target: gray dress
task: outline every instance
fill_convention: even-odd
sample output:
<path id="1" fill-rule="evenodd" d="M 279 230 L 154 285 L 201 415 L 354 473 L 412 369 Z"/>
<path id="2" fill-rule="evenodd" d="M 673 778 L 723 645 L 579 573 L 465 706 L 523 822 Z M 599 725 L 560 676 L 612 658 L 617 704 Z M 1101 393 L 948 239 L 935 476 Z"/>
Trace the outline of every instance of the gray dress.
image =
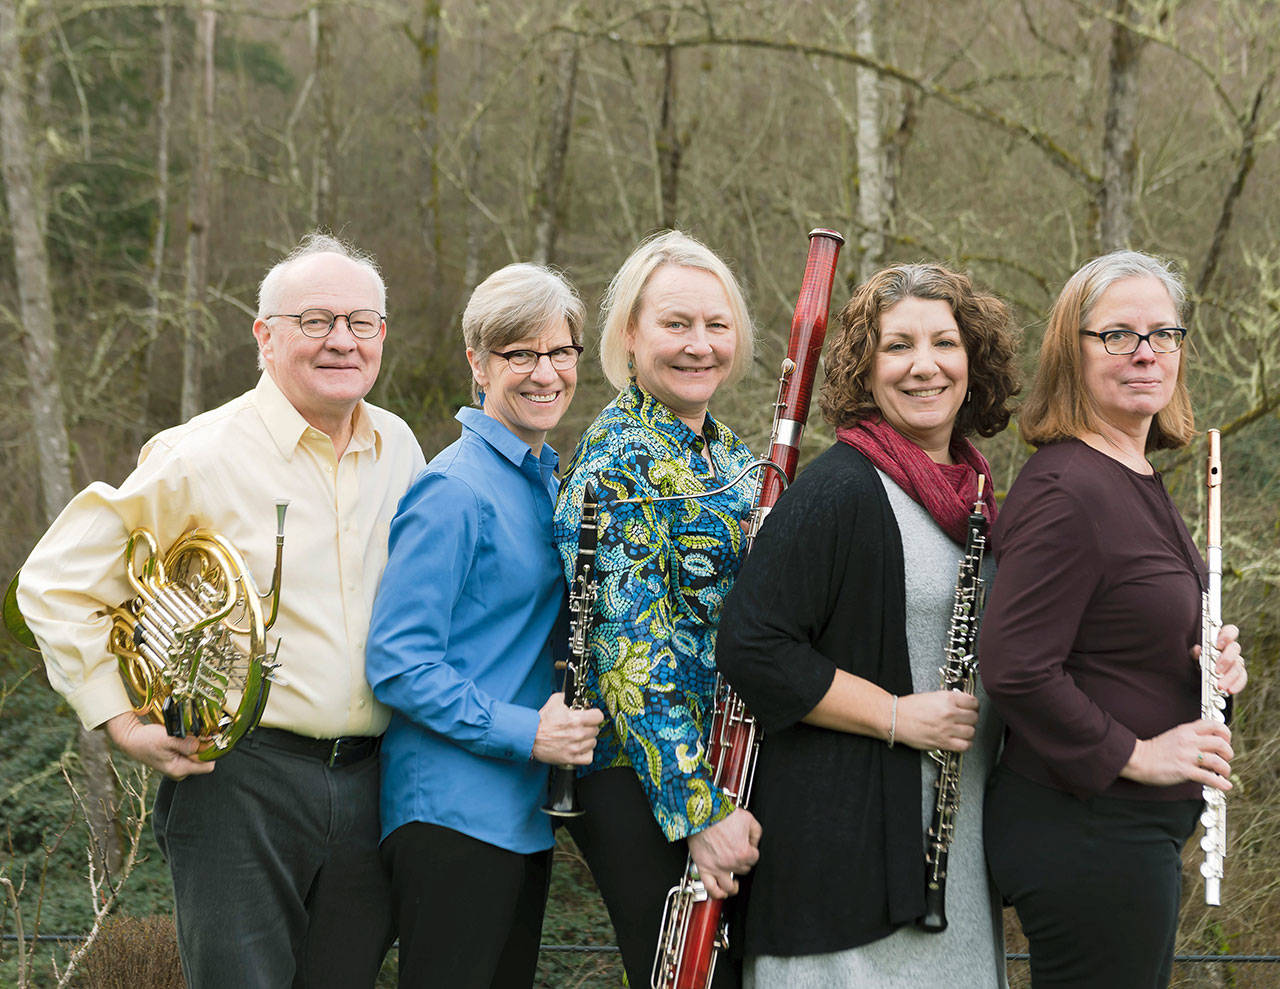
<path id="1" fill-rule="evenodd" d="M 995 763 L 1002 728 L 979 686 L 980 717 L 976 742 L 964 757 L 955 838 L 949 854 L 946 908 L 948 927 L 943 933 L 927 933 L 907 924 L 885 938 L 842 951 L 797 957 L 757 956 L 747 959 L 743 989 L 918 989 L 922 986 L 951 986 L 960 989 L 1006 988 L 1002 918 L 999 898 L 988 878 L 982 839 L 982 804 L 985 784 Z M 902 536 L 905 567 L 907 636 L 914 692 L 938 690 L 961 550 L 942 531 L 925 510 L 879 471 Z M 935 799 L 936 763 L 922 751 L 921 819 L 926 830 L 931 822 Z M 984 562 L 983 573 L 989 582 L 995 569 L 989 556 Z"/>

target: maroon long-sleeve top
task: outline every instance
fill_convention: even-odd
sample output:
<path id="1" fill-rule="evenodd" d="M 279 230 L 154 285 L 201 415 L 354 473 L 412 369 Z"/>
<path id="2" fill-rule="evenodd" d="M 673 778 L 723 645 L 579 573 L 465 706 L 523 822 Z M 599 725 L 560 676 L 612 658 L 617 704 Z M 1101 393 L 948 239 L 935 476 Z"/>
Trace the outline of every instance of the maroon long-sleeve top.
<path id="1" fill-rule="evenodd" d="M 1159 475 L 1141 475 L 1075 439 L 1042 447 L 1028 461 L 1013 486 L 991 533 L 998 568 L 983 621 L 978 657 L 983 685 L 1008 727 L 1002 763 L 1025 778 L 1084 797 L 1100 794 L 1151 800 L 1196 799 L 1200 785 L 1148 786 L 1118 777 L 1139 739 L 1147 739 L 1199 716 L 1199 668 L 1190 651 L 1199 642 L 1204 564 Z"/>

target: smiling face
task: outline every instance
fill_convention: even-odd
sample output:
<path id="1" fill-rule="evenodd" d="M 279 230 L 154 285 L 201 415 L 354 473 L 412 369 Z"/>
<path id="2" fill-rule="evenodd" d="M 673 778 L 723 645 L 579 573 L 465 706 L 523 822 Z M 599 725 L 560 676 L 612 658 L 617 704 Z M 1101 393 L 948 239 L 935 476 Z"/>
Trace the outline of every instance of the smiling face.
<path id="1" fill-rule="evenodd" d="M 577 368 L 556 370 L 547 356 L 541 356 L 532 372 L 518 373 L 512 370 L 506 359 L 492 354 L 479 356 L 469 347 L 466 354 L 476 383 L 484 392 L 483 412 L 501 423 L 516 436 L 528 444 L 535 454 L 540 453 L 547 432 L 556 426 L 567 409 L 576 387 Z M 573 345 L 574 341 L 567 321 L 561 316 L 539 334 L 521 338 L 499 348 L 503 352 L 530 350 L 545 354 L 556 349 Z"/>
<path id="2" fill-rule="evenodd" d="M 954 315 L 948 302 L 909 297 L 884 310 L 879 317 L 879 338 L 867 384 L 882 415 L 893 428 L 939 463 L 950 463 L 949 446 L 954 424 L 968 389 L 968 359 Z"/>
<path id="3" fill-rule="evenodd" d="M 373 386 L 379 370 L 386 322 L 375 337 L 361 340 L 352 334 L 346 319 L 339 319 L 323 339 L 304 336 L 296 319 L 279 317 L 268 320 L 257 319 L 253 327 L 264 367 L 284 395 L 308 423 L 334 438 L 335 445 L 345 449 L 354 408 Z M 380 292 L 369 270 L 339 254 L 321 253 L 302 257 L 285 270 L 277 302 L 279 313 L 296 314 L 315 307 L 343 315 L 359 309 L 380 311 Z"/>
<path id="4" fill-rule="evenodd" d="M 1125 432 L 1146 431 L 1152 418 L 1168 404 L 1174 393 L 1182 352 L 1156 354 L 1145 340 L 1132 355 L 1121 356 L 1109 355 L 1098 337 L 1081 336 L 1083 383 L 1102 421 Z M 1164 285 L 1156 277 L 1138 276 L 1117 280 L 1097 299 L 1084 329 L 1097 332 L 1113 329 L 1128 329 L 1144 334 L 1156 329 L 1178 326 L 1177 310 Z"/>
<path id="5" fill-rule="evenodd" d="M 728 296 L 719 279 L 709 271 L 666 264 L 654 271 L 644 289 L 637 315 L 625 338 L 632 357 L 637 385 L 663 403 L 696 432 L 701 432 L 710 399 L 731 371 L 737 342 Z"/>

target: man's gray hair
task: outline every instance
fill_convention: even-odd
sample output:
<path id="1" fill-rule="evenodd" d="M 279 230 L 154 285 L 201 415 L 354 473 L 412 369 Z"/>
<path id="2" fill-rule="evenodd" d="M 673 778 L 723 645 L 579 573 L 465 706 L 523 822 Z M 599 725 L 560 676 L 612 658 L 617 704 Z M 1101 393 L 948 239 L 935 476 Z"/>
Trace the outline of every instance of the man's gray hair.
<path id="1" fill-rule="evenodd" d="M 314 231 L 304 236 L 295 248 L 268 271 L 259 285 L 257 315 L 260 320 L 278 311 L 285 276 L 292 265 L 307 257 L 319 254 L 330 253 L 344 257 L 368 271 L 377 286 L 379 314 L 386 316 L 386 288 L 377 263 L 371 255 L 332 235 L 321 231 Z"/>

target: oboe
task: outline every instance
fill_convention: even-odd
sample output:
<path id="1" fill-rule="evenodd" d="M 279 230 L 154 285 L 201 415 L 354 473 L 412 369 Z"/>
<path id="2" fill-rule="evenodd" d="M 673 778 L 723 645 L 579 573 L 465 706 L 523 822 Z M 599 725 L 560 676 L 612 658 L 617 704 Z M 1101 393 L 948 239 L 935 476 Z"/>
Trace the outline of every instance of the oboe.
<path id="1" fill-rule="evenodd" d="M 774 469 L 760 472 L 745 542 L 748 552 L 771 507 L 794 476 L 825 332 L 837 259 L 844 240 L 835 230 L 816 229 L 809 234 L 810 246 L 800 293 L 794 313 L 787 357 L 783 360 L 771 434 L 768 462 Z M 681 882 L 668 893 L 651 980 L 652 989 L 705 989 L 710 986 L 719 950 L 728 947 L 728 934 L 721 917 L 723 901 L 710 899 L 691 856 Z M 709 736 L 708 757 L 715 783 L 743 809 L 747 806 L 759 743 L 759 728 L 742 701 L 723 679 L 717 676 L 715 704 Z"/>
<path id="2" fill-rule="evenodd" d="M 1206 473 L 1207 559 L 1207 588 L 1202 597 L 1202 632 L 1200 662 L 1201 676 L 1201 719 L 1224 724 L 1226 699 L 1218 684 L 1216 665 L 1219 654 L 1216 644 L 1221 625 L 1221 588 L 1222 566 L 1221 533 L 1221 482 L 1220 431 L 1213 429 L 1207 431 L 1208 453 Z M 1205 856 L 1200 870 L 1205 879 L 1205 900 L 1208 905 L 1220 906 L 1220 884 L 1223 877 L 1226 851 L 1226 800 L 1224 792 L 1214 787 L 1203 786 L 1204 809 L 1201 816 L 1204 833 L 1200 843 Z"/>
<path id="3" fill-rule="evenodd" d="M 566 707 L 580 710 L 584 705 L 580 686 L 590 658 L 590 637 L 597 586 L 597 579 L 594 559 L 597 545 L 598 502 L 593 484 L 589 482 L 584 486 L 577 554 L 572 586 L 569 590 L 570 632 L 569 654 L 565 663 L 563 690 Z M 550 775 L 548 800 L 542 811 L 555 817 L 575 817 L 584 813 L 576 799 L 576 768 L 571 765 L 559 765 L 552 768 Z"/>
<path id="4" fill-rule="evenodd" d="M 977 674 L 976 648 L 986 589 L 981 570 L 989 522 L 983 511 L 984 476 L 979 473 L 977 497 L 969 517 L 964 553 L 960 562 L 945 650 L 945 662 L 941 670 L 941 690 L 960 690 L 971 696 L 975 693 Z M 945 900 L 948 861 L 960 799 L 960 778 L 963 756 L 962 752 L 933 750 L 930 755 L 937 763 L 936 795 L 932 821 L 927 834 L 925 855 L 926 875 L 926 910 L 917 925 L 926 931 L 940 932 L 946 929 Z"/>

